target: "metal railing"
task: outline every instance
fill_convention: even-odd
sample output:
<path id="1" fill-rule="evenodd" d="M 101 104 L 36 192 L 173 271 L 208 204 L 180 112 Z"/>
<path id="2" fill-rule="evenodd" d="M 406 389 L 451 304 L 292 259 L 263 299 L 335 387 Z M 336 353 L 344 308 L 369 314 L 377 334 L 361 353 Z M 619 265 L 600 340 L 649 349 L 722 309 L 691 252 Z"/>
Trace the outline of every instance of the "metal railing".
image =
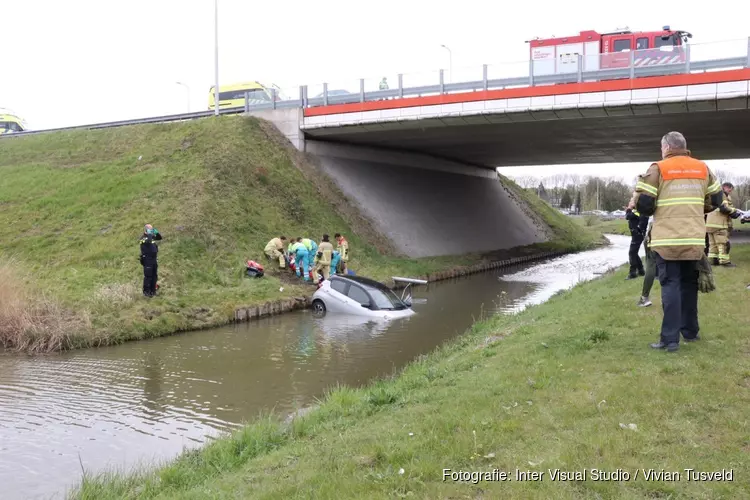
<path id="1" fill-rule="evenodd" d="M 498 89 L 533 87 L 569 83 L 577 83 L 706 72 L 731 69 L 750 68 L 750 38 L 736 40 L 613 53 L 587 55 L 575 54 L 567 59 L 528 61 L 459 69 L 464 79 L 460 81 L 446 82 L 446 71 L 442 70 L 420 74 L 395 74 L 396 88 L 374 89 L 375 79 L 360 79 L 336 84 L 326 83 L 314 86 L 303 85 L 289 89 L 289 93 L 299 97 L 292 99 L 276 99 L 276 90 L 272 102 L 252 103 L 246 98 L 245 111 L 284 108 L 304 108 L 407 98 L 412 97 L 474 92 Z M 404 85 L 407 80 L 414 85 Z M 448 81 L 454 80 L 455 72 Z"/>
<path id="2" fill-rule="evenodd" d="M 381 78 L 362 78 L 345 82 L 324 83 L 320 85 L 305 85 L 284 89 L 270 88 L 271 97 L 269 101 L 257 102 L 246 93 L 244 107 L 220 108 L 220 114 L 235 114 L 269 109 L 302 108 L 408 98 L 421 96 L 466 93 L 498 89 L 533 87 L 569 83 L 577 83 L 694 73 L 744 68 L 750 68 L 750 38 L 701 44 L 688 44 L 684 46 L 605 54 L 577 55 L 556 61 L 527 61 L 458 69 L 447 77 L 444 70 L 421 73 L 400 73 L 388 77 L 397 82 L 397 88 L 380 89 Z M 215 113 L 209 110 L 198 112 L 49 129 L 2 134 L 0 138 L 13 137 L 61 130 L 110 128 L 128 125 L 189 120 L 211 116 Z M 461 80 L 455 78 L 457 71 L 461 76 Z M 551 70 L 550 63 L 556 64 Z"/>

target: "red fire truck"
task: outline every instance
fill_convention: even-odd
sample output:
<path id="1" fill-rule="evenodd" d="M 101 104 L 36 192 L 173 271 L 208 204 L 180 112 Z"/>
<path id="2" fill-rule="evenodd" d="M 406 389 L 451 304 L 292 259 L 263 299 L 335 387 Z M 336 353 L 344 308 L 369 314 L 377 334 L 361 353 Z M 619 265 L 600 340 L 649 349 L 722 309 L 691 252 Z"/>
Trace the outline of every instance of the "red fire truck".
<path id="1" fill-rule="evenodd" d="M 642 32 L 634 32 L 626 30 L 604 33 L 593 31 L 583 31 L 574 36 L 543 39 L 537 38 L 528 42 L 530 46 L 530 58 L 533 63 L 534 75 L 545 75 L 565 73 L 577 73 L 580 54 L 583 65 L 582 71 L 597 71 L 602 69 L 630 67 L 631 51 L 635 68 L 659 65 L 685 63 L 684 46 L 693 35 L 685 31 L 671 30 L 669 26 L 664 26 L 662 31 Z"/>

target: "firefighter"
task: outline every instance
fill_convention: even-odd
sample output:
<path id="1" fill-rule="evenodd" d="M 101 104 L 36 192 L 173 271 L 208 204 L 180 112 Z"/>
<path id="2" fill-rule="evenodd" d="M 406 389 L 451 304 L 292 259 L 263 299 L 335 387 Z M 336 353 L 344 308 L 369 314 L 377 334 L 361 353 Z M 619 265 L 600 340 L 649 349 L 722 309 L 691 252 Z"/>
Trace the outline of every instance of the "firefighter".
<path id="1" fill-rule="evenodd" d="M 721 185 L 722 191 L 722 201 L 720 207 L 709 213 L 706 219 L 706 230 L 709 240 L 709 248 L 707 256 L 711 259 L 713 264 L 728 267 L 735 267 L 735 264 L 731 263 L 729 253 L 729 233 L 732 228 L 732 219 L 736 219 L 742 215 L 743 212 L 733 207 L 731 196 L 733 189 L 733 184 L 726 182 Z"/>
<path id="2" fill-rule="evenodd" d="M 337 242 L 337 250 L 340 254 L 340 258 L 339 267 L 340 267 L 339 274 L 346 274 L 347 268 L 347 263 L 349 259 L 349 250 L 348 243 L 345 237 L 340 233 L 336 233 L 334 236 Z"/>
<path id="3" fill-rule="evenodd" d="M 158 276 L 158 265 L 157 261 L 158 247 L 154 242 L 162 239 L 162 234 L 150 224 L 144 225 L 144 232 L 140 240 L 140 262 L 143 267 L 144 278 L 143 281 L 143 295 L 148 298 L 156 296 L 156 291 Z"/>
<path id="4" fill-rule="evenodd" d="M 328 280 L 330 276 L 330 272 L 332 260 L 332 255 L 334 251 L 333 246 L 330 242 L 328 234 L 324 234 L 320 245 L 319 245 L 315 260 L 314 277 L 314 281 L 318 283 L 318 273 L 320 272 L 323 276 L 323 280 Z"/>
<path id="5" fill-rule="evenodd" d="M 282 236 L 274 238 L 267 243 L 264 250 L 265 253 L 268 258 L 273 261 L 278 261 L 279 265 L 279 269 L 285 269 L 286 265 L 286 259 L 284 253 L 284 242 L 286 242 L 286 237 L 282 235 Z"/>
<path id="6" fill-rule="evenodd" d="M 308 260 L 308 251 L 306 246 L 302 242 L 302 238 L 298 237 L 295 244 L 292 246 L 291 255 L 294 256 L 295 264 L 295 273 L 297 277 L 303 277 L 304 281 L 309 281 Z"/>
<path id="7" fill-rule="evenodd" d="M 650 244 L 655 260 L 662 296 L 663 317 L 659 342 L 650 344 L 651 348 L 675 352 L 679 349 L 680 333 L 686 341 L 699 340 L 699 330 L 697 304 L 698 292 L 698 263 L 703 258 L 705 225 L 703 217 L 704 211 L 710 211 L 722 204 L 721 186 L 705 163 L 691 157 L 684 136 L 678 132 L 669 132 L 661 139 L 662 160 L 651 165 L 646 173 L 640 176 L 636 186 L 635 209 L 643 215 L 654 216 Z"/>
<path id="8" fill-rule="evenodd" d="M 640 248 L 644 240 L 647 228 L 649 217 L 641 215 L 638 211 L 634 209 L 632 199 L 626 211 L 626 217 L 631 235 L 631 241 L 629 249 L 629 264 L 630 266 L 629 273 L 625 279 L 629 280 L 645 275 L 643 263 L 639 255 Z"/>
<path id="9" fill-rule="evenodd" d="M 379 90 L 388 90 L 389 88 L 388 82 L 386 77 L 383 77 L 379 84 Z"/>

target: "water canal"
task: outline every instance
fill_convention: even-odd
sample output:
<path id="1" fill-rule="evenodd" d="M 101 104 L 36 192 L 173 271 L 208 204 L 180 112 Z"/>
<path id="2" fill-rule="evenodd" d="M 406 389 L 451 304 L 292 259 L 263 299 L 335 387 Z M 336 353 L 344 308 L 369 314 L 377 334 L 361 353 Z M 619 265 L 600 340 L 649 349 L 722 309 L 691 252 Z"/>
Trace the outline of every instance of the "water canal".
<path id="1" fill-rule="evenodd" d="M 82 463 L 88 472 L 153 463 L 174 457 L 185 447 L 195 447 L 268 409 L 287 413 L 311 403 L 329 387 L 339 384 L 358 385 L 398 368 L 461 333 L 482 315 L 511 313 L 546 300 L 557 292 L 626 262 L 629 237 L 610 235 L 611 247 L 437 283 L 416 290 L 415 296 L 427 301 L 413 307 L 418 314 L 401 322 L 379 323 L 356 317 L 329 316 L 317 319 L 307 310 L 252 322 L 117 346 L 35 357 L 0 353 L 0 479 L 4 499 L 64 498 L 66 490 L 80 480 Z"/>

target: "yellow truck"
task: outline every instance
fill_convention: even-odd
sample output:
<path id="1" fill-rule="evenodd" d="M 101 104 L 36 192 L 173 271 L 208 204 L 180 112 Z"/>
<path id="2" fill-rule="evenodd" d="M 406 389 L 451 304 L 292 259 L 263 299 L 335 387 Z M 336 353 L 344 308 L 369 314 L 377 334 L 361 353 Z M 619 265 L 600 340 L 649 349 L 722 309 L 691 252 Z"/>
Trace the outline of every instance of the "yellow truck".
<path id="1" fill-rule="evenodd" d="M 13 133 L 17 132 L 21 132 L 28 129 L 25 121 L 9 110 L 0 109 L 0 135 Z"/>
<path id="2" fill-rule="evenodd" d="M 253 104 L 272 103 L 274 96 L 271 88 L 267 87 L 256 81 L 226 85 L 220 85 L 219 90 L 219 109 L 242 107 L 245 105 L 245 94 L 249 92 L 249 101 L 251 105 Z M 214 92 L 215 86 L 212 86 L 209 91 L 208 110 L 215 110 L 215 96 Z M 281 100 L 277 90 L 276 97 L 276 101 Z"/>

